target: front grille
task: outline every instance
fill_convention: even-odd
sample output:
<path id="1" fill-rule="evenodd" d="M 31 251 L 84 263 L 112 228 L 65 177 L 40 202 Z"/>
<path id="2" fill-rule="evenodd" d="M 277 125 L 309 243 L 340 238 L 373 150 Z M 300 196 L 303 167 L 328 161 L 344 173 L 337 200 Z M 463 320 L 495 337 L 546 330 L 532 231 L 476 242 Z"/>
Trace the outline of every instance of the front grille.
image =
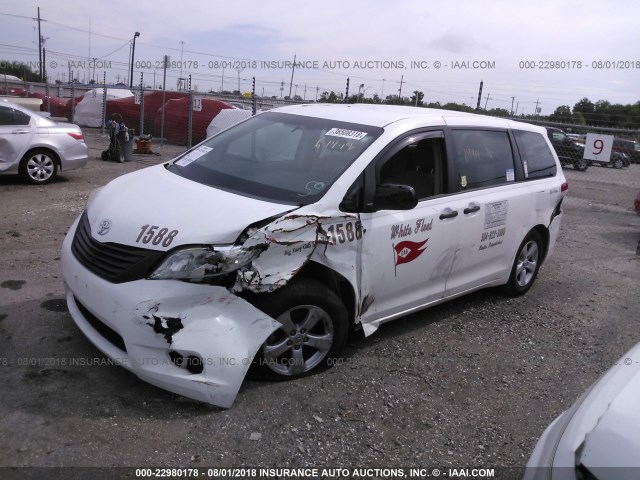
<path id="1" fill-rule="evenodd" d="M 92 237 L 87 212 L 85 211 L 81 218 L 75 233 L 72 245 L 72 252 L 81 264 L 98 276 L 113 283 L 120 283 L 142 279 L 146 277 L 153 266 L 163 256 L 164 252 L 135 247 L 113 243 L 100 243 Z"/>
<path id="2" fill-rule="evenodd" d="M 74 296 L 74 300 L 79 310 L 90 325 L 101 335 L 114 346 L 126 353 L 127 351 L 125 343 L 122 337 L 115 331 L 105 324 L 95 316 L 81 303 Z"/>

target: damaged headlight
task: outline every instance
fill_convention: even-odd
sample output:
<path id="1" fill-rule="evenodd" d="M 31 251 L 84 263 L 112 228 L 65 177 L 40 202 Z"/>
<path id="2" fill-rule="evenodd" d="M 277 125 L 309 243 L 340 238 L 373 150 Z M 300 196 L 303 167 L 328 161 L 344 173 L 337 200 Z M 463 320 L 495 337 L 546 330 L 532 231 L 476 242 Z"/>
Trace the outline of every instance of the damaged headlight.
<path id="1" fill-rule="evenodd" d="M 263 251 L 259 248 L 253 248 L 233 247 L 222 250 L 217 250 L 207 247 L 196 247 L 178 250 L 167 256 L 149 277 L 151 279 L 173 279 L 197 281 L 203 281 L 233 272 L 247 265 Z"/>

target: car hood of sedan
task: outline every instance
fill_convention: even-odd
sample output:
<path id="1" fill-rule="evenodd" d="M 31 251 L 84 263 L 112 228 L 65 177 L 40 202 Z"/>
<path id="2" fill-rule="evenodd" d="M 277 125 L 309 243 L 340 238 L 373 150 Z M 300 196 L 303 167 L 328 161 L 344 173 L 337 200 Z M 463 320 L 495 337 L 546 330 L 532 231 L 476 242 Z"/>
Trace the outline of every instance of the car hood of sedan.
<path id="1" fill-rule="evenodd" d="M 163 164 L 120 176 L 92 195 L 87 207 L 92 236 L 100 242 L 111 242 L 157 250 L 168 250 L 180 245 L 197 244 L 232 244 L 246 227 L 254 223 L 287 212 L 297 207 L 261 201 L 200 184 L 167 171 Z M 164 238 L 173 231 L 172 242 L 156 242 L 148 240 L 164 228 Z M 154 225 L 153 236 L 147 233 Z"/>
<path id="2" fill-rule="evenodd" d="M 576 463 L 584 465 L 594 474 L 598 467 L 640 467 L 640 371 L 636 365 L 636 372 L 609 405 L 599 419 L 595 427 L 585 436 L 584 443 L 578 451 L 578 459 Z M 633 368 L 633 365 L 625 365 L 624 362 L 616 368 Z M 636 362 L 640 359 L 627 357 L 628 361 Z"/>

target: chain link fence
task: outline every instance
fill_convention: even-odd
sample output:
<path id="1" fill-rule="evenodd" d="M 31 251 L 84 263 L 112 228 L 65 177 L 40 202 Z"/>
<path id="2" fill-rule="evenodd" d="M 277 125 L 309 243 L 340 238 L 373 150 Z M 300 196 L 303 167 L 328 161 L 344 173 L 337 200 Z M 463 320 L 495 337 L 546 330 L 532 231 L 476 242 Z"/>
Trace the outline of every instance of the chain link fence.
<path id="1" fill-rule="evenodd" d="M 166 143 L 190 147 L 202 141 L 207 137 L 258 112 L 290 104 L 301 103 L 296 101 L 258 98 L 253 93 L 251 97 L 197 92 L 190 89 L 190 78 L 182 91 L 155 89 L 145 84 L 144 78 L 141 74 L 138 84 L 131 87 L 121 84 L 105 86 L 105 84 L 81 85 L 74 83 L 59 85 L 28 83 L 12 84 L 0 89 L 12 95 L 42 100 L 40 110 L 50 113 L 52 118 L 75 123 L 84 128 L 101 128 L 104 134 L 105 124 L 118 112 L 141 146 L 140 150 L 145 150 L 143 143 L 151 141 L 160 146 Z"/>
<path id="2" fill-rule="evenodd" d="M 634 200 L 640 192 L 640 130 L 605 127 L 597 124 L 599 119 L 596 114 L 594 125 L 584 125 L 532 120 L 527 121 L 545 127 L 549 138 L 563 166 L 565 174 L 569 182 L 569 193 L 567 202 L 589 210 L 606 210 L 612 213 L 633 214 Z"/>
<path id="3" fill-rule="evenodd" d="M 145 80 L 141 73 L 138 83 L 130 88 L 123 84 L 105 87 L 97 84 L 87 86 L 74 83 L 63 85 L 49 85 L 24 83 L 0 85 L 6 93 L 42 99 L 42 108 L 56 118 L 65 119 L 84 127 L 104 128 L 106 122 L 116 113 L 122 115 L 125 125 L 130 129 L 137 153 L 152 153 L 154 148 L 161 147 L 166 143 L 183 146 L 189 148 L 213 134 L 258 112 L 289 104 L 304 102 L 271 98 L 262 98 L 255 95 L 255 78 L 251 96 L 224 95 L 192 91 L 190 78 L 185 81 L 181 91 L 154 89 L 145 85 Z M 542 118 L 511 118 L 543 126 L 563 166 L 570 185 L 570 201 L 592 208 L 609 208 L 613 211 L 632 211 L 634 199 L 640 190 L 640 130 L 608 127 L 611 123 L 611 116 L 595 112 L 584 116 L 587 124 L 561 123 Z"/>

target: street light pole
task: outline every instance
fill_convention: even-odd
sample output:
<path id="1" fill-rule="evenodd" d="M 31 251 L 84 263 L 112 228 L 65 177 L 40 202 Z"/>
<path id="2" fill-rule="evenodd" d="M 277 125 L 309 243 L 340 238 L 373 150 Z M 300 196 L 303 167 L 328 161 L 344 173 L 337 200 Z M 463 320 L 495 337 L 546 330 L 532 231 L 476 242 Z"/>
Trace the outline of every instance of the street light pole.
<path id="1" fill-rule="evenodd" d="M 133 39 L 133 44 L 132 49 L 131 60 L 130 81 L 130 88 L 132 88 L 133 84 L 133 72 L 134 66 L 135 50 L 135 46 L 136 38 L 140 36 L 140 32 L 135 32 Z"/>

